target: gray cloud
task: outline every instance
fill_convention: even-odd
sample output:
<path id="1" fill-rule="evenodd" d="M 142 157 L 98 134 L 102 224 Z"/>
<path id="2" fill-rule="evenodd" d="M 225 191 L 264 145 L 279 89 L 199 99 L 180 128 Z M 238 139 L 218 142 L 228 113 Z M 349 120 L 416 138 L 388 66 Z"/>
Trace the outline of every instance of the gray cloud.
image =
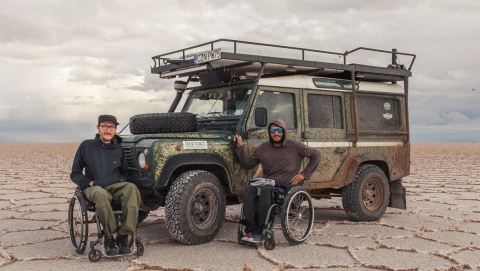
<path id="1" fill-rule="evenodd" d="M 105 112 L 116 114 L 122 124 L 126 124 L 132 115 L 150 112 L 166 112 L 174 95 L 173 80 L 165 80 L 151 74 L 152 56 L 220 38 L 227 38 L 340 52 L 362 46 L 388 50 L 395 48 L 402 52 L 409 52 L 417 54 L 410 83 L 410 113 L 412 140 L 425 141 L 480 141 L 480 109 L 480 88 L 478 83 L 480 38 L 476 35 L 478 31 L 480 2 L 463 0 L 455 1 L 383 1 L 379 0 L 361 1 L 310 1 L 306 0 L 250 1 L 235 2 L 214 0 L 144 1 L 8 1 L 2 1 L 0 37 L 0 142 L 15 141 L 48 142 L 75 142 L 93 136 L 96 117 Z M 379 59 L 364 55 L 348 57 L 352 62 L 360 60 L 372 64 L 388 61 L 389 55 Z M 400 57 L 401 62 L 408 65 L 411 59 Z"/>

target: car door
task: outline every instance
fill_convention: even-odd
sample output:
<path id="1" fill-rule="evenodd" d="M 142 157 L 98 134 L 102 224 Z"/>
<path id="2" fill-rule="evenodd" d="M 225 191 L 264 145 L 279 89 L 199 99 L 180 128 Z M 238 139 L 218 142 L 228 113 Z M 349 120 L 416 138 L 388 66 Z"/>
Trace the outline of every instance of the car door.
<path id="1" fill-rule="evenodd" d="M 321 161 L 315 172 L 309 181 L 308 187 L 311 189 L 317 189 L 343 186 L 343 179 L 341 175 L 346 171 L 344 161 L 348 157 L 350 144 L 347 140 L 345 110 L 345 93 L 338 91 L 304 90 L 302 95 L 303 101 L 303 126 L 302 139 L 304 143 L 320 151 L 322 156 Z"/>
<path id="2" fill-rule="evenodd" d="M 252 155 L 255 150 L 260 144 L 269 140 L 269 136 L 266 130 L 266 127 L 256 127 L 254 119 L 254 108 L 263 107 L 267 109 L 268 121 L 278 118 L 284 120 L 287 130 L 287 136 L 292 139 L 301 140 L 301 132 L 302 128 L 301 123 L 301 102 L 300 89 L 272 87 L 260 87 L 257 91 L 247 123 L 247 130 L 252 130 L 248 134 L 248 139 L 245 140 L 246 149 L 248 154 Z M 260 166 L 255 169 L 250 171 L 249 177 L 253 178 L 260 177 L 264 174 Z"/>

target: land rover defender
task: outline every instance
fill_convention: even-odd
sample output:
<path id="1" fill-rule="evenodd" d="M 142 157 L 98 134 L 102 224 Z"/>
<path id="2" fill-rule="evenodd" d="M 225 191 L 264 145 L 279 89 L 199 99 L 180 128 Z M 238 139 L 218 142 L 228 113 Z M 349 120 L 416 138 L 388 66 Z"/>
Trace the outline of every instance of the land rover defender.
<path id="1" fill-rule="evenodd" d="M 139 187 L 143 201 L 140 221 L 151 211 L 164 206 L 168 231 L 178 241 L 187 244 L 197 244 L 211 241 L 222 226 L 227 204 L 240 204 L 248 180 L 263 175 L 261 166 L 251 170 L 242 169 L 233 150 L 232 137 L 239 133 L 244 139 L 247 152 L 251 154 L 268 136 L 265 127 L 270 119 L 281 118 L 286 122 L 289 136 L 317 149 L 322 153 L 321 162 L 313 175 L 304 185 L 314 199 L 341 197 L 344 209 L 349 218 L 354 221 L 374 221 L 382 217 L 387 207 L 406 208 L 406 192 L 402 184 L 402 178 L 410 174 L 410 150 L 408 112 L 408 82 L 416 55 L 394 51 L 386 51 L 362 47 L 341 53 L 233 40 L 222 39 L 151 57 L 155 63 L 150 71 L 163 79 L 172 79 L 177 95 L 167 112 L 134 115 L 130 120 L 130 135 L 123 136 L 123 145 L 130 168 L 129 179 Z M 346 59 L 361 51 L 389 56 L 386 65 L 368 61 L 370 65 L 348 63 Z M 175 112 L 185 92 L 189 93 L 180 112 Z M 410 59 L 410 65 L 398 64 L 398 56 Z"/>

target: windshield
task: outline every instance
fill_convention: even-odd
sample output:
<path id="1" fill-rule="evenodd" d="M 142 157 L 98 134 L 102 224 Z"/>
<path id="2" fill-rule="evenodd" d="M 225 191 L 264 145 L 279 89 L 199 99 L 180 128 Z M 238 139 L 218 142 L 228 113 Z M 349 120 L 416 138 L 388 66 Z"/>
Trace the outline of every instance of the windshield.
<path id="1" fill-rule="evenodd" d="M 243 84 L 241 85 L 227 86 L 203 90 L 193 90 L 190 94 L 185 104 L 183 112 L 189 112 L 195 114 L 199 117 L 211 118 L 225 116 L 242 116 L 246 107 L 248 98 L 252 91 L 253 84 Z"/>

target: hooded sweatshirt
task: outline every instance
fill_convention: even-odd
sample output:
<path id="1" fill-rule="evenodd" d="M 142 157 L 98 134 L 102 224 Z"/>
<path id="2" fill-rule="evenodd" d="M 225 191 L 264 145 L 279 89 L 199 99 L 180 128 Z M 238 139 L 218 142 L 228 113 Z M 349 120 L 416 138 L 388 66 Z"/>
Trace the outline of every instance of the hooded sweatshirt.
<path id="1" fill-rule="evenodd" d="M 124 174 L 127 171 L 128 167 L 121 144 L 123 140 L 117 134 L 109 144 L 104 143 L 100 138 L 98 133 L 94 139 L 86 140 L 81 143 L 77 151 L 73 161 L 72 170 L 70 177 L 72 181 L 83 189 L 88 188 L 90 181 L 94 180 L 94 185 L 104 187 L 109 185 L 128 180 Z"/>
<path id="2" fill-rule="evenodd" d="M 236 148 L 235 151 L 240 160 L 240 164 L 246 169 L 251 169 L 260 164 L 263 166 L 263 178 L 272 179 L 280 182 L 285 185 L 291 184 L 294 177 L 297 173 L 301 173 L 307 180 L 312 175 L 319 163 L 321 158 L 320 152 L 315 149 L 295 140 L 287 138 L 287 132 L 285 123 L 280 119 L 276 119 L 268 125 L 268 130 L 274 124 L 284 129 L 282 146 L 278 147 L 274 146 L 272 137 L 269 132 L 270 140 L 259 145 L 251 157 L 247 155 L 244 147 Z M 301 172 L 300 170 L 304 157 L 310 158 L 307 165 Z"/>

